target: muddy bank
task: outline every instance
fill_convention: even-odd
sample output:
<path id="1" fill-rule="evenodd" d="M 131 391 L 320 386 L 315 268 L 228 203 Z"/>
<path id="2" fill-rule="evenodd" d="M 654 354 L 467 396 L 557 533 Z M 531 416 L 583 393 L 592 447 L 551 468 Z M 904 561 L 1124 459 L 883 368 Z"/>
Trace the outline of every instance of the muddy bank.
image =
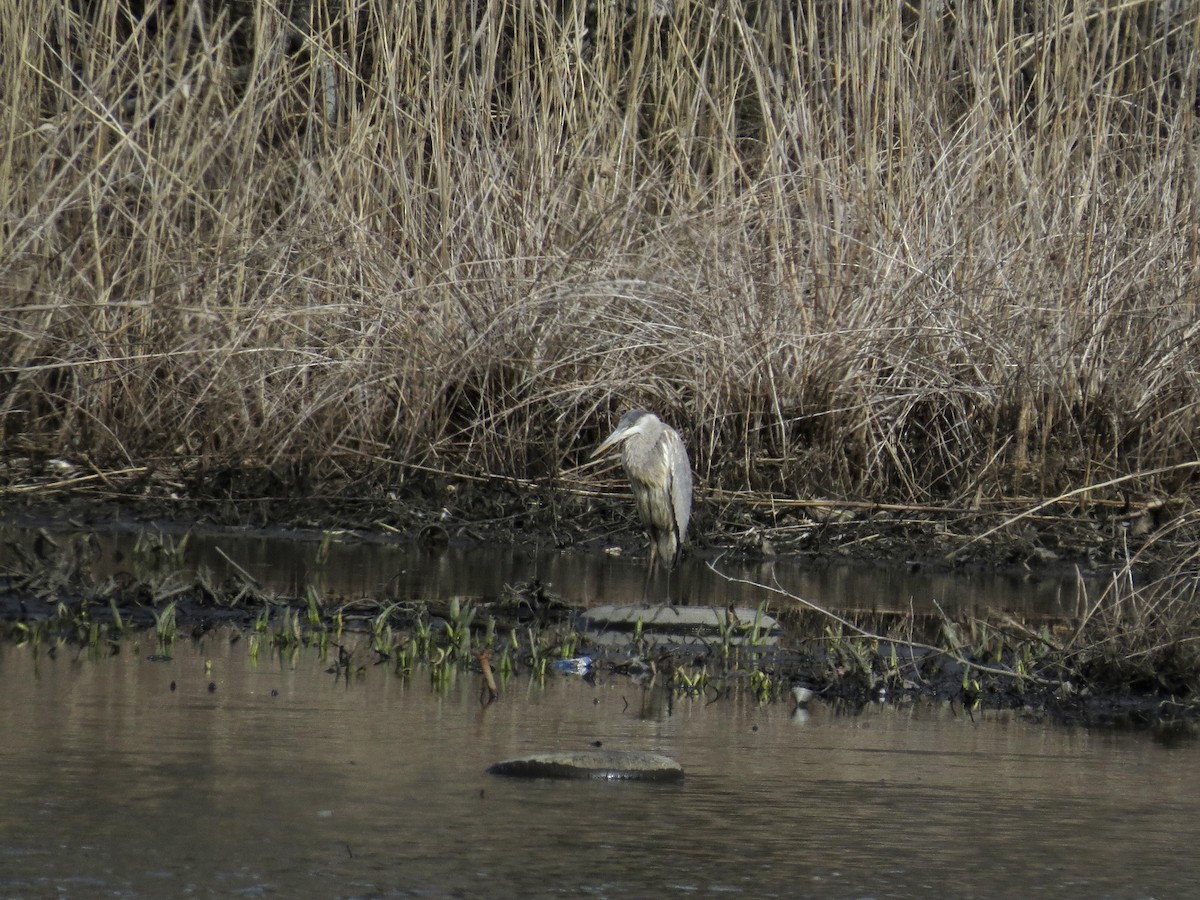
<path id="1" fill-rule="evenodd" d="M 383 492 L 359 485 L 302 492 L 303 487 L 265 470 L 220 471 L 204 479 L 177 480 L 140 468 L 127 473 L 91 473 L 76 467 L 16 465 L 0 488 L 0 522 L 120 530 L 152 527 L 166 533 L 249 529 L 319 540 L 332 530 L 354 533 L 357 540 L 478 543 L 499 541 L 543 549 L 619 550 L 631 554 L 644 553 L 644 542 L 626 486 L 618 481 L 601 492 L 588 487 L 502 479 L 457 479 L 431 476 L 409 479 L 406 487 Z M 994 571 L 1103 573 L 1123 567 L 1134 554 L 1146 569 L 1170 567 L 1200 541 L 1200 520 L 1184 513 L 1184 501 L 1106 503 L 1025 499 L 973 508 L 879 504 L 857 499 L 806 499 L 697 490 L 688 553 L 704 556 L 731 553 L 750 558 L 792 557 L 812 561 L 859 561 L 864 563 Z"/>
<path id="2" fill-rule="evenodd" d="M 6 638 L 101 651 L 130 629 L 186 640 L 226 624 L 269 646 L 316 642 L 331 652 L 332 671 L 347 675 L 378 665 L 480 667 L 478 652 L 488 649 L 500 670 L 544 669 L 550 659 L 585 656 L 630 678 L 648 679 L 667 692 L 717 698 L 748 689 L 763 702 L 790 702 L 793 685 L 806 685 L 824 702 L 851 704 L 937 699 L 972 708 L 1014 708 L 1067 721 L 1141 723 L 1196 719 L 1198 688 L 1192 638 L 1199 627 L 1184 602 L 1117 597 L 1088 612 L 1089 617 L 1038 630 L 1006 618 L 848 620 L 817 610 L 787 621 L 782 643 L 730 654 L 727 634 L 653 650 L 634 637 L 615 647 L 576 629 L 578 610 L 536 581 L 515 586 L 498 597 L 471 597 L 463 608 L 427 598 L 398 604 L 378 598 L 329 603 L 309 597 L 268 596 L 249 578 L 181 579 L 172 565 L 170 540 L 153 550 L 162 557 L 150 570 L 98 580 L 89 576 L 92 550 L 85 536 L 56 542 L 55 528 L 133 532 L 148 528 L 161 535 L 270 533 L 321 542 L 335 532 L 359 542 L 406 542 L 429 548 L 501 542 L 539 548 L 645 554 L 625 486 L 614 484 L 610 493 L 513 481 L 423 478 L 403 491 L 289 495 L 282 483 L 248 473 L 208 482 L 207 493 L 180 494 L 180 485 L 146 471 L 123 475 L 46 470 L 9 482 L 0 521 L 47 529 L 45 538 L 19 550 L 0 580 L 0 616 Z M 699 493 L 690 554 L 790 558 L 816 565 L 835 560 L 879 566 L 1042 573 L 1118 571 L 1138 552 L 1140 571 L 1168 570 L 1195 547 L 1195 516 L 1174 516 L 1169 505 L 1138 511 L 1119 507 L 1022 504 L 984 511 L 821 502 Z"/>

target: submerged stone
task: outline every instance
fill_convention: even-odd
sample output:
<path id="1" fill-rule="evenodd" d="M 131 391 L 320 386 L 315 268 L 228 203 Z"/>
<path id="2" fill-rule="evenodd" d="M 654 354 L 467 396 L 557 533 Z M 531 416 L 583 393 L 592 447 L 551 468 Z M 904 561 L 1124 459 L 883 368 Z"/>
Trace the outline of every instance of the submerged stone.
<path id="1" fill-rule="evenodd" d="M 515 777 L 538 778 L 625 780 L 670 781 L 683 779 L 683 769 L 677 761 L 659 754 L 641 751 L 589 750 L 542 753 L 498 762 L 487 769 L 490 774 Z"/>

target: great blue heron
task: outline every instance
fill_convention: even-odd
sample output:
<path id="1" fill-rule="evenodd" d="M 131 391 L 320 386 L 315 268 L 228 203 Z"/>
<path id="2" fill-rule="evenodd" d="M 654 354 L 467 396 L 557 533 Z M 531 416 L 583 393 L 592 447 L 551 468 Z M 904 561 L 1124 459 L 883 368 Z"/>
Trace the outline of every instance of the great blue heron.
<path id="1" fill-rule="evenodd" d="M 647 584 L 656 562 L 669 572 L 677 564 L 686 535 L 691 512 L 692 496 L 692 475 L 687 451 L 678 433 L 649 411 L 638 409 L 625 413 L 612 433 L 597 447 L 591 456 L 596 457 L 618 444 L 623 444 L 621 458 L 630 482 L 641 519 L 650 539 L 650 556 Z"/>

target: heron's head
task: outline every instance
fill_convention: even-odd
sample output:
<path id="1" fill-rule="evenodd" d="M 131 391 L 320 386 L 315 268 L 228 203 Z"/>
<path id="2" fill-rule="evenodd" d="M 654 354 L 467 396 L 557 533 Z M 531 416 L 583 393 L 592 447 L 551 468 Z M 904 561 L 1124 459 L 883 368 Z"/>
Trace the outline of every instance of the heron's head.
<path id="1" fill-rule="evenodd" d="M 627 412 L 622 416 L 613 432 L 596 448 L 592 455 L 593 459 L 619 444 L 639 434 L 645 433 L 646 429 L 659 420 L 654 414 L 644 409 L 635 409 Z"/>

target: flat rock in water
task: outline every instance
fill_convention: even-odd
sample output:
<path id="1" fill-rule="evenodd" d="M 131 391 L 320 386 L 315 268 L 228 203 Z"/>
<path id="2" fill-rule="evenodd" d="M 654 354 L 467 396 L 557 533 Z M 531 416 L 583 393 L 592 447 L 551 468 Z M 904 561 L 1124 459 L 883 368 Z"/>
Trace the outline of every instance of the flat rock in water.
<path id="1" fill-rule="evenodd" d="M 648 637 L 673 635 L 696 636 L 726 634 L 732 643 L 744 643 L 753 631 L 758 645 L 771 645 L 777 643 L 780 627 L 776 619 L 755 609 L 742 607 L 738 608 L 638 604 L 634 605 L 601 605 L 585 610 L 578 620 L 579 627 L 589 633 L 589 638 L 601 644 L 614 643 L 621 640 L 620 636 L 641 629 L 643 635 Z"/>
<path id="2" fill-rule="evenodd" d="M 516 777 L 537 778 L 626 780 L 671 781 L 683 779 L 683 769 L 677 761 L 659 754 L 640 751 L 595 750 L 542 753 L 498 762 L 487 769 L 490 774 Z"/>

